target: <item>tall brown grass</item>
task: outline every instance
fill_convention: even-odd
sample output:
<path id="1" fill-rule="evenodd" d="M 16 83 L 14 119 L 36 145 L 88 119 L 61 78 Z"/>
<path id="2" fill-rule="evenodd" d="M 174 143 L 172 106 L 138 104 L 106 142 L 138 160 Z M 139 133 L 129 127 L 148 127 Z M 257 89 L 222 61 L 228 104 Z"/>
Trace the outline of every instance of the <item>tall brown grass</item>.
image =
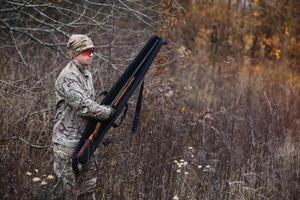
<path id="1" fill-rule="evenodd" d="M 114 142 L 108 147 L 100 146 L 98 158 L 98 184 L 97 193 L 99 199 L 208 199 L 212 200 L 221 199 L 287 199 L 296 200 L 300 195 L 300 163 L 299 136 L 300 116 L 299 75 L 292 67 L 288 56 L 284 59 L 274 59 L 274 55 L 264 57 L 262 46 L 253 53 L 243 39 L 246 33 L 251 35 L 257 27 L 256 21 L 247 14 L 224 9 L 229 1 L 211 4 L 207 2 L 197 4 L 183 3 L 183 9 L 161 13 L 161 23 L 167 23 L 167 28 L 158 31 L 172 40 L 161 53 L 146 79 L 145 92 L 139 131 L 134 135 L 129 134 L 131 126 L 135 96 L 131 101 L 128 115 L 121 127 L 109 133 Z M 51 141 L 55 101 L 53 88 L 54 82 L 67 60 L 52 51 L 33 45 L 26 57 L 27 61 L 36 54 L 28 68 L 12 59 L 18 55 L 11 50 L 0 55 L 1 72 L 0 77 L 0 131 L 0 159 L 0 195 L 2 199 L 50 199 L 57 180 L 52 178 L 53 170 Z M 124 36 L 116 30 L 116 37 L 112 39 L 108 33 L 101 38 L 95 37 L 95 43 L 128 44 L 121 48 L 102 48 L 102 53 L 115 62 L 117 70 L 98 59 L 91 70 L 93 74 L 97 91 L 109 89 L 129 61 L 149 35 L 146 31 L 140 32 L 137 40 L 135 32 Z M 211 36 L 215 24 L 221 34 L 218 43 L 212 44 Z M 168 7 L 174 5 L 167 1 L 162 1 Z M 249 42 L 253 47 L 254 40 Z"/>

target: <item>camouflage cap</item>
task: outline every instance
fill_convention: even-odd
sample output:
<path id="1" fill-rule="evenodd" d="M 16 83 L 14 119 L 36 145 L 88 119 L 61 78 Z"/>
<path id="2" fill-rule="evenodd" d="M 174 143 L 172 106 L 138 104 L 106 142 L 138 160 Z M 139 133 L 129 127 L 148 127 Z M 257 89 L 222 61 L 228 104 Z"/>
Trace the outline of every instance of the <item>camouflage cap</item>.
<path id="1" fill-rule="evenodd" d="M 87 49 L 94 48 L 93 42 L 92 41 L 87 35 L 77 34 L 73 34 L 69 39 L 68 44 L 67 42 L 67 47 L 69 54 L 70 58 L 74 58 L 75 57 L 81 52 Z"/>

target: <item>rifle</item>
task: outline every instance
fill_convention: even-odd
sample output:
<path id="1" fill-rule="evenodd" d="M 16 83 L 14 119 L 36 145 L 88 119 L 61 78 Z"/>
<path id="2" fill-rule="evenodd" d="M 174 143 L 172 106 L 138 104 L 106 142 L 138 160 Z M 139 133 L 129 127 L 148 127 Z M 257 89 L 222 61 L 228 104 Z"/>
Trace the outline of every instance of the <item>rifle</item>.
<path id="1" fill-rule="evenodd" d="M 101 102 L 102 105 L 109 105 L 115 109 L 115 111 L 109 119 L 101 121 L 94 119 L 89 119 L 88 123 L 76 148 L 73 155 L 72 166 L 75 174 L 79 174 L 79 168 L 80 164 L 85 164 L 91 157 L 94 153 L 100 143 L 110 128 L 114 126 L 116 120 L 126 105 L 129 99 L 133 94 L 136 89 L 140 84 L 143 80 L 150 66 L 154 60 L 161 48 L 166 42 L 162 39 L 156 36 L 152 36 L 146 44 L 117 81 L 106 95 Z M 139 100 L 142 93 L 143 84 L 142 83 L 140 91 Z M 134 120 L 136 121 L 136 117 Z"/>

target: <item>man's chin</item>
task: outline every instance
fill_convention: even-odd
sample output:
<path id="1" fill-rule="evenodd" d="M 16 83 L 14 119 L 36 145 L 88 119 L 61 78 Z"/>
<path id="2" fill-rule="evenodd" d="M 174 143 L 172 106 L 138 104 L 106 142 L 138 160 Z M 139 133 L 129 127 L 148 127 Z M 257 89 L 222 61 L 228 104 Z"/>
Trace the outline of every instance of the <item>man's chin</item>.
<path id="1" fill-rule="evenodd" d="M 91 65 L 92 61 L 88 61 L 87 60 L 86 65 Z"/>

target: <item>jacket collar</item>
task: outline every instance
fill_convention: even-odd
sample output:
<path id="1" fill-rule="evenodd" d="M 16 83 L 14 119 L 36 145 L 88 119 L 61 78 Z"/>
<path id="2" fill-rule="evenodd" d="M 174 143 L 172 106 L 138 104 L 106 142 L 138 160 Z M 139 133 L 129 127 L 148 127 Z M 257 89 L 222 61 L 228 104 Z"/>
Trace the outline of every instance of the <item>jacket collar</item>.
<path id="1" fill-rule="evenodd" d="M 79 71 L 81 73 L 85 76 L 88 77 L 88 72 L 86 68 L 84 68 L 86 67 L 82 65 L 77 62 L 78 61 L 73 60 L 71 61 L 72 63 Z"/>

